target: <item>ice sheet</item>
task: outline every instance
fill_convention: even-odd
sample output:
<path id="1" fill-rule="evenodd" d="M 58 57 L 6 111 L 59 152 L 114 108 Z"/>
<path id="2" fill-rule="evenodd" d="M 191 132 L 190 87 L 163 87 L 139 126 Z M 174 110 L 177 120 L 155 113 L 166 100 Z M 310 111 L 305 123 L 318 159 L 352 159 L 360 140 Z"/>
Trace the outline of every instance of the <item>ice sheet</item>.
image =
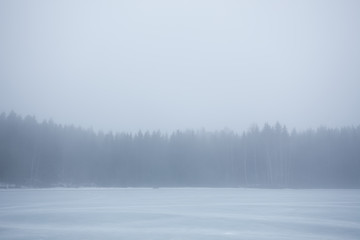
<path id="1" fill-rule="evenodd" d="M 74 239 L 157 239 L 161 240 L 178 239 L 254 239 L 258 240 L 265 239 L 337 239 L 360 239 L 360 190 L 315 190 L 272 189 L 174 188 L 144 189 L 134 188 L 115 189 L 109 188 L 91 188 L 59 189 L 20 189 L 0 190 L 0 239 L 34 240 L 47 239 L 57 240 Z"/>

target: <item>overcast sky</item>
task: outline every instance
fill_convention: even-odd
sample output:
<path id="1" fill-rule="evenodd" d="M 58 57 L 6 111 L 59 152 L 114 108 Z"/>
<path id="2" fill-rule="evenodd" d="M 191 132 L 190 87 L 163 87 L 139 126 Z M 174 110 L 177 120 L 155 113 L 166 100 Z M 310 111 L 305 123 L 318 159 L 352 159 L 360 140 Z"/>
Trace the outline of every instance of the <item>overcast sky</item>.
<path id="1" fill-rule="evenodd" d="M 168 1 L 133 0 L 125 1 L 70 1 L 56 0 L 24 1 L 0 0 L 0 112 L 14 111 L 22 115 L 34 115 L 40 120 L 52 118 L 57 123 L 79 125 L 105 131 L 121 131 L 194 129 L 218 130 L 228 128 L 238 131 L 246 130 L 253 122 L 261 125 L 278 121 L 292 128 L 302 129 L 321 126 L 336 127 L 360 124 L 360 1 L 303 0 L 295 1 L 239 1 L 235 0 L 201 1 L 191 0 Z"/>

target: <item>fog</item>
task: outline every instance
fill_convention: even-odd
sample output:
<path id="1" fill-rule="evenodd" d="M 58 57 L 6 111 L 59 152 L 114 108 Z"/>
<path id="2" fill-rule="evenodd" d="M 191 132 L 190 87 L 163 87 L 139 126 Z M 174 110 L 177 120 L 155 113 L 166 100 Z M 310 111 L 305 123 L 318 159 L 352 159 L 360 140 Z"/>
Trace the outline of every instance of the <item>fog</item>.
<path id="1" fill-rule="evenodd" d="M 332 239 L 355 240 L 360 236 L 360 31 L 360 1 L 353 0 L 172 0 L 60 0 L 0 0 L 0 238 L 16 240 L 55 239 L 255 239 Z"/>
<path id="2" fill-rule="evenodd" d="M 290 128 L 304 129 L 321 126 L 336 127 L 357 125 L 360 121 L 360 64 L 360 1 L 144 1 L 0 1 L 0 112 L 14 111 L 23 115 L 34 115 L 40 120 L 53 118 L 57 123 L 79 125 L 85 128 L 92 127 L 96 130 L 135 132 L 139 130 L 158 130 L 169 132 L 179 129 L 200 129 L 217 130 L 225 128 L 241 131 L 253 124 L 274 123 L 279 120 Z"/>

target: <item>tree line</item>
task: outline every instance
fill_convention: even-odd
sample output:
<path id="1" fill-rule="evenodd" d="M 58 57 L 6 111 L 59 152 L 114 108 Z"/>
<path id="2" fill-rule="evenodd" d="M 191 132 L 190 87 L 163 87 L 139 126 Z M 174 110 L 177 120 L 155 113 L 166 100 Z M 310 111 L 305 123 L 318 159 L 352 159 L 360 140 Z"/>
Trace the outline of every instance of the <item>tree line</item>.
<path id="1" fill-rule="evenodd" d="M 256 187 L 275 188 L 280 187 L 303 188 L 360 188 L 360 126 L 331 129 L 323 127 L 313 130 L 297 132 L 293 129 L 290 133 L 286 127 L 277 123 L 273 126 L 266 124 L 260 128 L 255 125 L 243 133 L 238 133 L 228 130 L 210 132 L 203 130 L 176 131 L 170 134 L 163 134 L 159 131 L 131 133 L 103 133 L 72 126 L 63 126 L 50 121 L 39 122 L 32 116 L 22 117 L 13 112 L 0 114 L 0 180 L 1 186 L 49 187 L 56 186 L 155 187 Z"/>

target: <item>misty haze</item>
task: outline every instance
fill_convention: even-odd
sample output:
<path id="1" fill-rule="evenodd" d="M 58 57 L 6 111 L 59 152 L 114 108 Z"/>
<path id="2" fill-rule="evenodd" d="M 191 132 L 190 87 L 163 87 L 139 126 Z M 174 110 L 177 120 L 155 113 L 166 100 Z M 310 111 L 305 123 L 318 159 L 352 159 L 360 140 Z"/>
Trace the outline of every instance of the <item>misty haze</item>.
<path id="1" fill-rule="evenodd" d="M 293 0 L 250 1 L 216 0 L 173 1 L 157 0 L 151 1 L 79 0 L 50 1 L 40 0 L 0 0 L 0 239 L 11 240 L 60 239 L 255 239 L 359 239 L 360 232 L 360 2 L 353 0 Z"/>

